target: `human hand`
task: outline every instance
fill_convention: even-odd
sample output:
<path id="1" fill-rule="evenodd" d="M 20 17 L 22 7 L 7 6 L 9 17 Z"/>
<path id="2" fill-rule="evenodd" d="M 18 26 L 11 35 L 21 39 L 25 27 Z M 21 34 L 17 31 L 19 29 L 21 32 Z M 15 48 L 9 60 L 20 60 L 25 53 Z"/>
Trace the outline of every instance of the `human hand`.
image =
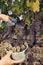
<path id="1" fill-rule="evenodd" d="M 10 23 L 11 26 L 14 26 L 15 24 L 15 22 L 14 24 L 10 18 L 11 18 L 11 17 L 7 15 L 3 14 L 0 14 L 0 20 Z"/>
<path id="2" fill-rule="evenodd" d="M 1 61 L 0 59 L 0 65 L 11 65 L 15 64 L 20 63 L 20 60 L 16 61 L 11 59 L 10 57 L 12 53 L 12 51 L 10 51 L 6 54 L 7 55 L 3 57 Z"/>

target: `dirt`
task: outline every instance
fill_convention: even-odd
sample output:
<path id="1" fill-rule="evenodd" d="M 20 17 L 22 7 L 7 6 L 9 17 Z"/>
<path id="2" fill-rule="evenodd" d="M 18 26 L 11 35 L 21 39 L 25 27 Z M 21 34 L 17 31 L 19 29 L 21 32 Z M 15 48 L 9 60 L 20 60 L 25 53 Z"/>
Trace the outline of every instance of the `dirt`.
<path id="1" fill-rule="evenodd" d="M 26 47 L 24 46 L 24 42 L 27 41 L 28 44 L 28 50 L 26 51 L 26 58 L 24 62 L 17 65 L 43 65 L 43 35 L 40 35 L 40 36 L 36 36 L 36 42 L 34 46 L 32 42 L 34 41 L 34 37 L 33 37 L 34 35 L 30 35 L 30 34 L 34 34 L 31 29 L 31 31 L 32 33 L 29 34 L 27 36 L 24 34 L 24 27 L 25 25 L 20 25 L 20 24 L 17 24 L 16 27 L 14 28 L 14 32 L 11 34 L 11 37 L 4 39 L 2 42 L 0 42 L 0 58 L 3 58 L 3 56 L 5 56 L 6 55 L 6 48 L 8 52 L 9 50 L 12 50 L 14 53 L 15 51 L 20 52 L 21 51 L 21 48 L 23 50 Z M 33 39 L 31 40 L 31 39 Z M 30 42 L 31 42 L 31 43 Z M 32 43 L 32 44 L 31 43 Z M 32 46 L 31 46 L 32 45 Z"/>

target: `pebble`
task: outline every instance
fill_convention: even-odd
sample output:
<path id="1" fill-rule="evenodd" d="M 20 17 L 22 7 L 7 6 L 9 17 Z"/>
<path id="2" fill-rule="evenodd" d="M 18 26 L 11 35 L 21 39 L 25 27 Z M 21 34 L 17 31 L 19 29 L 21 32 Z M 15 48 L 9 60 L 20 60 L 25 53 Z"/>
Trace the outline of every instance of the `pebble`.
<path id="1" fill-rule="evenodd" d="M 25 46 L 23 45 L 21 45 L 21 50 L 24 50 L 25 48 Z"/>
<path id="2" fill-rule="evenodd" d="M 13 47 L 13 52 L 16 52 L 16 47 Z"/>
<path id="3" fill-rule="evenodd" d="M 42 65 L 40 63 L 36 61 L 37 62 L 33 62 L 33 65 Z"/>
<path id="4" fill-rule="evenodd" d="M 20 46 L 16 46 L 17 53 L 18 52 L 20 52 Z"/>

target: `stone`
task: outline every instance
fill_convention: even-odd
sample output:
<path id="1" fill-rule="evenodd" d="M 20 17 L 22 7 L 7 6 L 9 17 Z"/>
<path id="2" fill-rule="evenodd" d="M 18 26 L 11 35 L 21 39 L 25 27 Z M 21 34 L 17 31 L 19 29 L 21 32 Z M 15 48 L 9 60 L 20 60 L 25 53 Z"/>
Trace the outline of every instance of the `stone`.
<path id="1" fill-rule="evenodd" d="M 20 52 L 20 46 L 16 46 L 16 51 L 19 52 Z"/>
<path id="2" fill-rule="evenodd" d="M 20 48 L 22 49 L 20 50 L 22 50 L 26 49 L 25 48 L 24 44 L 23 46 L 22 44 Z"/>

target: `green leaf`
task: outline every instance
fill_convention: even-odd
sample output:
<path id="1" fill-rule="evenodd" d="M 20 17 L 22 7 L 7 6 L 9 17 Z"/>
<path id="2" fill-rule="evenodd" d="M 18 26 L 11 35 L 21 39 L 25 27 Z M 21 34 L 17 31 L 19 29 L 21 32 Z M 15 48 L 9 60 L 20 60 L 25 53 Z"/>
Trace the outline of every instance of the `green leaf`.
<path id="1" fill-rule="evenodd" d="M 30 22 L 29 15 L 28 15 L 25 20 L 25 25 L 26 23 L 29 27 L 30 26 Z"/>
<path id="2" fill-rule="evenodd" d="M 3 29 L 6 33 L 8 31 L 8 27 L 4 24 L 6 23 L 2 23 L 1 25 L 0 23 L 0 32 L 3 32 Z"/>

